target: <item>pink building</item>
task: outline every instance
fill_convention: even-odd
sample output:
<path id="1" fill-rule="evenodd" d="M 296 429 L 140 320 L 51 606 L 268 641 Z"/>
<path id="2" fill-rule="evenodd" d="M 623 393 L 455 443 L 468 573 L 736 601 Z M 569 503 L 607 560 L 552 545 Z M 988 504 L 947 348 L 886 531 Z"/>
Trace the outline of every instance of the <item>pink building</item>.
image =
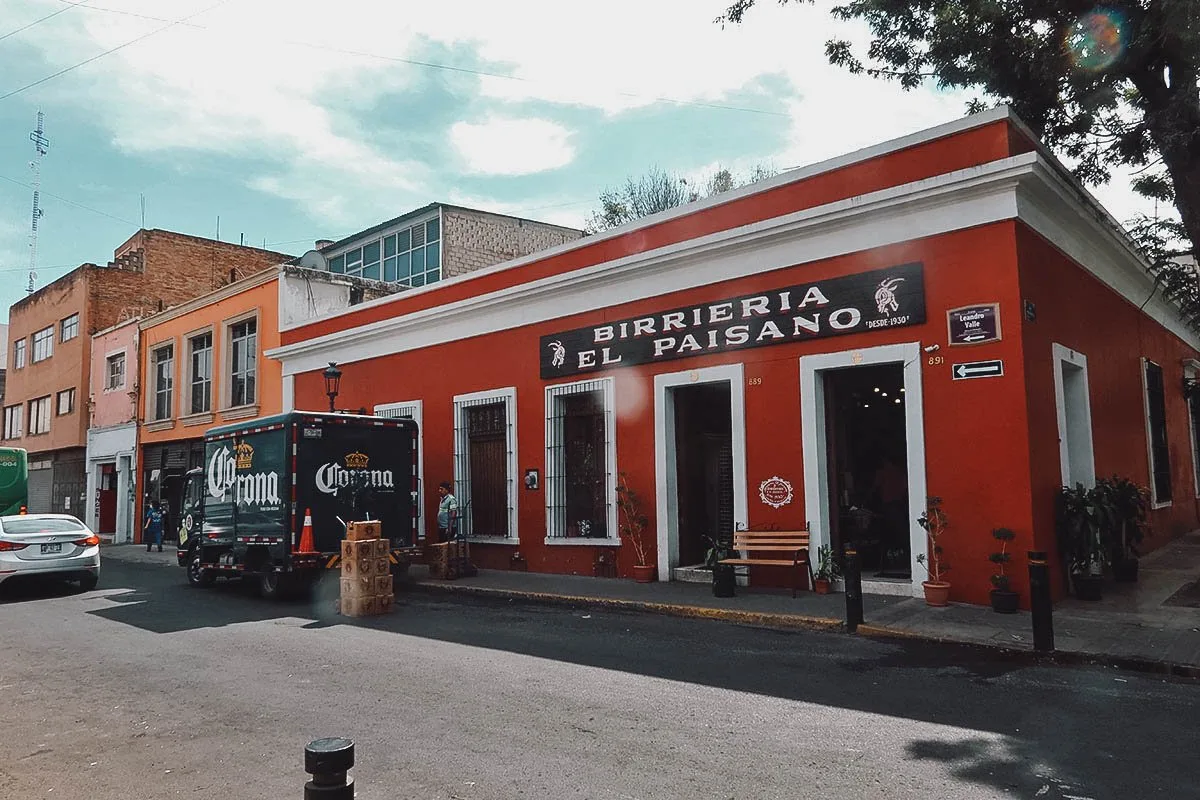
<path id="1" fill-rule="evenodd" d="M 87 524 L 102 537 L 118 542 L 131 542 L 135 528 L 133 513 L 135 494 L 138 388 L 138 320 L 131 319 L 95 334 L 92 338 L 88 409 L 90 416 L 87 444 Z"/>

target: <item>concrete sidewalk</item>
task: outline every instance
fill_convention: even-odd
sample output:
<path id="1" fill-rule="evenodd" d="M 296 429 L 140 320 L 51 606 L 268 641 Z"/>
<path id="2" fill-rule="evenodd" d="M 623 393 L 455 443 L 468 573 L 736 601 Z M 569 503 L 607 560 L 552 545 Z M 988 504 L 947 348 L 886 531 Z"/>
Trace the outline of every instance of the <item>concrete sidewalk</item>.
<path id="1" fill-rule="evenodd" d="M 1183 538 L 1143 559 L 1140 581 L 1135 585 L 1108 585 L 1105 601 L 1086 603 L 1070 598 L 1056 605 L 1054 619 L 1056 658 L 1093 661 L 1134 669 L 1200 678 L 1200 609 L 1163 604 L 1176 589 L 1200 577 L 1200 532 Z M 411 567 L 411 589 L 427 593 L 469 595 L 506 600 L 722 620 L 742 624 L 784 629 L 808 628 L 841 630 L 845 619 L 845 595 L 838 593 L 823 595 L 803 591 L 795 599 L 785 592 L 739 587 L 736 598 L 715 598 L 708 585 L 681 582 L 638 584 L 630 580 L 508 571 L 481 570 L 476 577 L 448 581 L 431 578 L 425 566 Z M 916 638 L 991 647 L 1009 651 L 1033 653 L 1030 614 L 997 615 L 987 607 L 955 604 L 943 609 L 930 608 L 920 599 L 866 594 L 864 601 L 865 622 L 858 633 L 872 636 Z M 102 548 L 102 558 L 177 568 L 174 547 L 149 553 L 138 545 L 113 545 Z"/>

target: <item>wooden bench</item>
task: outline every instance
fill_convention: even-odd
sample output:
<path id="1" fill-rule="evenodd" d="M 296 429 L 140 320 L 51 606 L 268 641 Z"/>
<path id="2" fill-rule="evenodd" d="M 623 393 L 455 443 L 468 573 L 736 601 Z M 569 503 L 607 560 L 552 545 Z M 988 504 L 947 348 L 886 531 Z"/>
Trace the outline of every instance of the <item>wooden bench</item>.
<path id="1" fill-rule="evenodd" d="M 813 587 L 813 572 L 809 556 L 810 532 L 807 528 L 803 530 L 789 531 L 735 531 L 733 544 L 734 550 L 746 552 L 749 557 L 741 557 L 722 559 L 719 563 L 737 566 L 777 566 L 792 567 L 796 572 L 792 589 L 795 598 L 799 584 L 800 565 L 807 567 L 810 582 L 808 586 Z M 756 558 L 755 553 L 763 554 Z"/>

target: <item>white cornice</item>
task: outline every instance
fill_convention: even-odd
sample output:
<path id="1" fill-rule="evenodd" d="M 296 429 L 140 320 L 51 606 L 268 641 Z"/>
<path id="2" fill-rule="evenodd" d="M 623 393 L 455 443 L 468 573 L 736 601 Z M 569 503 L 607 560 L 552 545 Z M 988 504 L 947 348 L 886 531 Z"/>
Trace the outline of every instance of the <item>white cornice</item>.
<path id="1" fill-rule="evenodd" d="M 349 363 L 610 307 L 671 292 L 723 282 L 742 275 L 768 272 L 841 255 L 1017 217 L 1016 186 L 1037 164 L 1038 154 L 1029 153 L 689 240 L 631 256 L 408 314 L 383 320 L 270 350 L 267 355 L 282 361 L 284 374 L 290 375 L 321 368 L 330 360 Z"/>

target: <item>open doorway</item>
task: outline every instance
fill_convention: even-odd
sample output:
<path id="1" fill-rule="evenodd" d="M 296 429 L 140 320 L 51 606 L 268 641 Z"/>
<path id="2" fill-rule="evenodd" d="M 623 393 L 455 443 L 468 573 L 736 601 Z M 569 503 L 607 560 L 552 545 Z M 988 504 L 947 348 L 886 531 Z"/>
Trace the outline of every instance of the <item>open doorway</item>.
<path id="1" fill-rule="evenodd" d="M 864 578 L 912 581 L 906 422 L 906 398 L 903 367 L 898 362 L 823 371 L 828 475 L 830 542 L 839 554 L 848 541 L 857 544 Z"/>
<path id="2" fill-rule="evenodd" d="M 703 565 L 711 538 L 731 544 L 734 526 L 733 451 L 730 383 L 725 382 L 676 387 L 671 392 L 674 414 L 674 448 L 678 520 L 679 566 L 686 567 Z"/>

